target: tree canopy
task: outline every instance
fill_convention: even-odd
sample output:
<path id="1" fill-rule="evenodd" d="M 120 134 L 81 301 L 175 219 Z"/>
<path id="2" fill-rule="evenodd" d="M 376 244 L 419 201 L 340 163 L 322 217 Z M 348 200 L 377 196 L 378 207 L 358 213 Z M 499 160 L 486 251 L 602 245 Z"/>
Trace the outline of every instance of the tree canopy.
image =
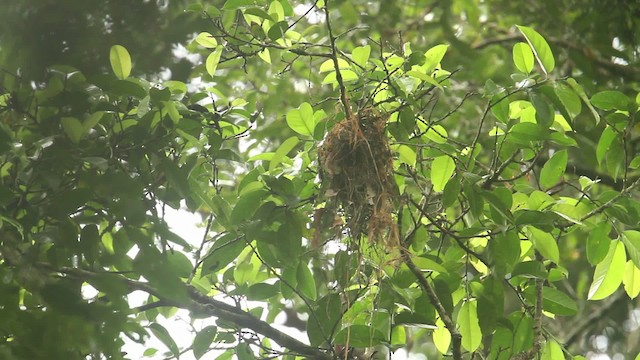
<path id="1" fill-rule="evenodd" d="M 534 359 L 639 358 L 640 241 L 639 64 L 640 5 L 625 1 L 542 1 L 529 4 L 501 0 L 311 1 L 268 0 L 100 2 L 73 1 L 32 3 L 21 1 L 0 4 L 0 319 L 0 359 L 134 359 L 127 351 L 134 342 L 146 347 L 145 356 L 160 359 L 382 359 L 387 358 Z M 169 209 L 200 214 L 203 223 L 197 238 L 182 238 L 169 224 Z M 191 331 L 186 342 L 163 320 L 175 318 L 177 310 L 186 310 Z M 131 302 L 142 293 L 145 300 L 139 307 Z M 163 347 L 148 345 L 154 337 Z"/>

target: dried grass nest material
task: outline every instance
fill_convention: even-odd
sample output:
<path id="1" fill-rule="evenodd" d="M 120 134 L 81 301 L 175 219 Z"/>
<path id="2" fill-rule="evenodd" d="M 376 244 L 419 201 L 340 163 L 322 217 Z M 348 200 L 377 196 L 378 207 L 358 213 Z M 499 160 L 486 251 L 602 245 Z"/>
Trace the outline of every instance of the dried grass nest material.
<path id="1" fill-rule="evenodd" d="M 318 151 L 321 180 L 328 202 L 335 212 L 340 208 L 344 212 L 351 235 L 356 238 L 365 233 L 372 242 L 383 242 L 390 247 L 397 242 L 397 233 L 392 217 L 394 202 L 398 196 L 398 190 L 393 175 L 393 158 L 385 132 L 387 117 L 372 108 L 365 108 L 352 118 L 347 118 L 337 123 L 326 136 Z"/>

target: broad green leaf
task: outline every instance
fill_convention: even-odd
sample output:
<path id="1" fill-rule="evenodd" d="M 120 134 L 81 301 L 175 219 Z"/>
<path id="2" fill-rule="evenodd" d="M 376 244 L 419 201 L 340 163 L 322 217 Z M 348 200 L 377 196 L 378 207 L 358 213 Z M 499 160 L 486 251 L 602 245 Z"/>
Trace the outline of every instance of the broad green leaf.
<path id="1" fill-rule="evenodd" d="M 438 318 L 436 322 L 437 329 L 434 330 L 432 335 L 433 341 L 435 345 L 437 350 L 442 354 L 447 354 L 451 341 L 451 337 L 450 332 L 446 328 L 442 320 Z"/>
<path id="2" fill-rule="evenodd" d="M 615 292 L 622 282 L 626 260 L 626 254 L 623 241 L 612 241 L 607 255 L 604 260 L 597 265 L 595 269 L 593 281 L 590 286 L 588 294 L 588 300 L 600 300 L 606 298 Z"/>
<path id="3" fill-rule="evenodd" d="M 283 159 L 287 158 L 287 154 L 289 154 L 295 147 L 299 141 L 298 137 L 294 136 L 284 141 L 276 151 L 271 159 L 269 166 L 269 172 L 273 173 L 282 162 Z"/>
<path id="4" fill-rule="evenodd" d="M 623 278 L 623 283 L 625 291 L 628 295 L 630 299 L 635 299 L 640 293 L 640 270 L 630 259 L 625 265 L 624 273 Z"/>
<path id="5" fill-rule="evenodd" d="M 455 164 L 454 159 L 447 155 L 435 157 L 431 165 L 431 169 L 430 178 L 433 185 L 434 191 L 439 192 L 443 191 L 447 183 L 453 174 L 455 170 Z"/>
<path id="6" fill-rule="evenodd" d="M 473 352 L 481 345 L 482 335 L 478 320 L 477 311 L 477 303 L 475 299 L 471 300 L 468 300 L 463 303 L 458 314 L 457 321 L 462 338 L 462 347 L 468 351 Z"/>
<path id="7" fill-rule="evenodd" d="M 265 49 L 259 52 L 258 51 L 258 56 L 264 61 L 268 64 L 271 64 L 271 57 L 270 53 L 269 48 L 265 48 Z"/>
<path id="8" fill-rule="evenodd" d="M 248 343 L 244 342 L 242 342 L 237 345 L 236 350 L 236 355 L 238 360 L 255 360 L 256 358 Z"/>
<path id="9" fill-rule="evenodd" d="M 289 127 L 296 132 L 302 135 L 312 136 L 315 127 L 314 120 L 314 116 L 313 109 L 310 104 L 305 102 L 300 105 L 297 109 L 293 109 L 286 113 L 286 121 Z"/>
<path id="10" fill-rule="evenodd" d="M 352 325 L 341 330 L 335 335 L 334 344 L 343 345 L 348 344 L 354 347 L 364 348 L 377 345 L 384 341 L 387 341 L 386 336 L 372 327 L 367 325 L 361 325 Z"/>
<path id="11" fill-rule="evenodd" d="M 582 109 L 582 106 L 580 98 L 575 91 L 570 88 L 562 84 L 558 84 L 553 88 L 560 101 L 566 109 L 572 119 L 579 115 Z"/>
<path id="12" fill-rule="evenodd" d="M 618 135 L 614 128 L 610 126 L 606 126 L 601 135 L 596 148 L 596 158 L 599 164 L 601 164 L 610 148 L 612 144 Z"/>
<path id="13" fill-rule="evenodd" d="M 534 53 L 536 58 L 544 73 L 547 74 L 553 70 L 555 66 L 555 61 L 551 50 L 548 44 L 544 38 L 536 31 L 529 27 L 521 26 L 516 26 L 525 37 L 530 46 Z"/>
<path id="14" fill-rule="evenodd" d="M 193 341 L 192 348 L 195 358 L 199 359 L 208 352 L 217 332 L 217 328 L 214 326 L 208 326 L 197 332 L 197 333 Z"/>
<path id="15" fill-rule="evenodd" d="M 549 339 L 542 347 L 542 351 L 540 357 L 541 360 L 554 360 L 565 359 L 563 351 L 560 345 L 553 339 Z"/>
<path id="16" fill-rule="evenodd" d="M 353 50 L 352 55 L 352 60 L 358 65 L 364 68 L 365 68 L 369 59 L 371 51 L 371 47 L 370 45 L 367 45 L 363 46 L 357 47 Z"/>
<path id="17" fill-rule="evenodd" d="M 63 130 L 72 142 L 76 144 L 80 142 L 81 139 L 85 132 L 83 125 L 77 118 L 71 117 L 63 117 L 61 120 Z"/>
<path id="18" fill-rule="evenodd" d="M 439 144 L 443 144 L 447 142 L 448 134 L 446 130 L 443 126 L 439 125 L 434 125 L 430 127 L 429 127 L 424 136 L 425 136 L 430 140 L 434 142 Z"/>
<path id="19" fill-rule="evenodd" d="M 406 71 L 406 75 L 419 79 L 426 82 L 439 88 L 443 88 L 441 84 L 436 81 L 433 77 L 427 74 L 415 70 L 411 70 L 407 72 Z"/>
<path id="20" fill-rule="evenodd" d="M 151 323 L 148 327 L 151 331 L 171 352 L 177 359 L 180 354 L 179 348 L 165 327 L 157 323 Z"/>
<path id="21" fill-rule="evenodd" d="M 216 39 L 213 35 L 208 32 L 202 32 L 197 35 L 197 36 L 195 40 L 198 44 L 204 47 L 209 48 L 213 48 L 217 47 L 218 44 Z"/>
<path id="22" fill-rule="evenodd" d="M 591 103 L 584 90 L 582 86 L 576 82 L 574 78 L 567 79 L 567 83 L 583 101 L 587 106 L 591 112 L 597 124 L 600 122 L 600 116 Z"/>
<path id="23" fill-rule="evenodd" d="M 298 265 L 296 278 L 297 280 L 297 289 L 305 296 L 311 300 L 315 300 L 317 296 L 316 286 L 315 281 L 313 275 L 308 267 L 306 263 L 301 261 Z"/>
<path id="24" fill-rule="evenodd" d="M 348 70 L 341 70 L 340 73 L 342 77 L 343 82 L 346 82 L 344 83 L 355 81 L 359 79 L 359 77 L 354 71 L 350 70 L 346 69 Z M 322 84 L 326 84 L 337 85 L 337 76 L 335 71 L 332 71 L 323 79 Z"/>
<path id="25" fill-rule="evenodd" d="M 535 248 L 546 258 L 552 260 L 555 264 L 559 263 L 559 251 L 557 243 L 555 239 L 552 235 L 548 233 L 538 229 L 536 227 L 528 226 L 527 230 L 529 237 Z"/>
<path id="26" fill-rule="evenodd" d="M 113 45 L 110 50 L 110 63 L 113 71 L 116 76 L 120 79 L 125 79 L 129 76 L 131 69 L 131 59 L 129 54 L 125 47 L 118 45 Z"/>
<path id="27" fill-rule="evenodd" d="M 425 52 L 425 56 L 426 60 L 423 66 L 424 71 L 429 74 L 438 66 L 444 57 L 446 53 L 449 45 L 441 44 L 435 46 L 431 48 Z"/>
<path id="28" fill-rule="evenodd" d="M 258 189 L 256 190 L 247 192 L 242 194 L 239 198 L 230 215 L 230 220 L 232 224 L 239 224 L 242 222 L 250 219 L 261 204 L 261 201 L 268 196 L 268 191 L 264 189 Z"/>
<path id="29" fill-rule="evenodd" d="M 518 42 L 513 47 L 513 60 L 515 65 L 518 70 L 524 73 L 528 74 L 533 70 L 534 64 L 534 56 L 532 51 L 528 44 L 522 42 Z"/>
<path id="30" fill-rule="evenodd" d="M 591 102 L 594 106 L 599 108 L 603 110 L 627 110 L 627 108 L 630 103 L 630 99 L 620 91 L 608 90 L 597 93 L 591 97 Z"/>
<path id="31" fill-rule="evenodd" d="M 626 248 L 627 253 L 629 257 L 634 263 L 636 267 L 640 268 L 640 232 L 635 230 L 627 230 L 622 233 L 621 238 Z"/>
<path id="32" fill-rule="evenodd" d="M 223 48 L 222 46 L 217 46 L 208 56 L 205 63 L 205 67 L 208 74 L 213 77 L 214 75 L 220 60 Z"/>
<path id="33" fill-rule="evenodd" d="M 267 35 L 272 41 L 276 41 L 284 37 L 288 29 L 289 24 L 285 21 L 281 21 L 276 23 L 270 27 L 267 33 Z"/>
<path id="34" fill-rule="evenodd" d="M 90 116 L 86 119 L 84 121 L 82 125 L 83 129 L 83 132 L 86 133 L 90 130 L 94 128 L 100 121 L 101 120 L 105 113 L 104 111 L 97 111 Z"/>
<path id="35" fill-rule="evenodd" d="M 605 222 L 602 222 L 590 230 L 588 236 L 586 250 L 587 259 L 592 265 L 596 265 L 605 259 L 609 249 L 611 241 L 609 237 L 609 233 L 611 229 L 611 225 Z"/>
<path id="36" fill-rule="evenodd" d="M 568 153 L 566 150 L 562 150 L 555 153 L 544 165 L 541 171 L 540 176 L 540 186 L 544 189 L 548 189 L 556 185 L 562 178 L 566 169 L 568 158 Z"/>
<path id="37" fill-rule="evenodd" d="M 335 62 L 331 59 L 324 61 L 320 66 L 319 72 L 321 73 L 325 72 L 336 71 L 334 63 Z M 338 65 L 339 69 L 350 69 L 350 67 L 349 63 L 345 60 L 339 57 L 338 61 Z"/>
<path id="38" fill-rule="evenodd" d="M 543 310 L 544 310 L 553 314 L 564 316 L 576 315 L 578 308 L 576 302 L 566 294 L 554 288 L 544 286 L 543 291 L 542 290 L 543 298 Z M 536 300 L 535 287 L 529 286 L 523 293 L 526 299 L 533 304 Z"/>
<path id="39" fill-rule="evenodd" d="M 509 119 L 509 104 L 508 98 L 504 98 L 504 93 L 498 93 L 493 96 L 491 100 L 492 107 L 491 108 L 492 113 L 500 122 L 504 123 L 508 123 Z"/>

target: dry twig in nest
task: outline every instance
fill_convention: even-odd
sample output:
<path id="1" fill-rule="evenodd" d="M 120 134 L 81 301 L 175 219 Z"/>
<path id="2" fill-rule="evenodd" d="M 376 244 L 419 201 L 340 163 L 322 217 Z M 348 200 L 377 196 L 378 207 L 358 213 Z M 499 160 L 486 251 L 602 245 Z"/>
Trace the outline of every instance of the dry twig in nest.
<path id="1" fill-rule="evenodd" d="M 393 175 L 392 157 L 385 131 L 385 127 L 387 118 L 372 108 L 364 108 L 357 115 L 337 123 L 327 135 L 318 150 L 322 182 L 326 198 L 335 198 L 334 212 L 339 206 L 344 212 L 347 219 L 347 225 L 353 237 L 358 238 L 361 234 L 366 233 L 370 241 L 381 242 L 392 248 L 397 242 L 397 232 L 392 217 L 394 202 L 398 196 L 398 190 Z"/>

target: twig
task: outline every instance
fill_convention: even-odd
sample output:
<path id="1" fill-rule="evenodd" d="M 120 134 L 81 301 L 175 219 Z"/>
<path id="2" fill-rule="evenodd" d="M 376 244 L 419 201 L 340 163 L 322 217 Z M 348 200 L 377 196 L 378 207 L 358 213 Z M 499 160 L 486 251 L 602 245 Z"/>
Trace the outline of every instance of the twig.
<path id="1" fill-rule="evenodd" d="M 334 37 L 329 14 L 329 0 L 326 0 L 324 8 L 327 28 L 329 34 L 331 50 L 331 58 L 333 61 L 336 73 L 336 80 L 338 83 L 340 94 L 342 104 L 345 110 L 346 119 L 353 119 L 353 114 L 349 102 L 346 90 L 342 76 L 340 71 L 339 66 L 336 47 L 335 42 L 336 38 Z"/>
<path id="2" fill-rule="evenodd" d="M 402 257 L 404 262 L 417 279 L 420 286 L 427 295 L 431 303 L 435 308 L 440 318 L 451 335 L 452 354 L 453 360 L 462 360 L 461 343 L 462 337 L 451 318 L 450 314 L 446 310 L 442 304 L 435 291 L 421 271 L 413 262 L 410 257 L 411 255 L 407 249 L 402 249 Z"/>

